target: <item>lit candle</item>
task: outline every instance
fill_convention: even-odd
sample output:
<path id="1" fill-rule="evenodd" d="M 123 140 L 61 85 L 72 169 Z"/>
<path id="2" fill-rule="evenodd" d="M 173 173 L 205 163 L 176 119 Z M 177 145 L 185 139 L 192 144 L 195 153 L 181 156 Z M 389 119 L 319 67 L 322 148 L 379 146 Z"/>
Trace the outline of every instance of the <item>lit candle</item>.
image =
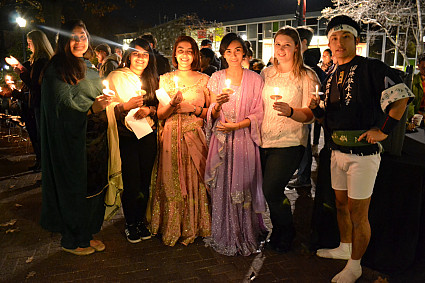
<path id="1" fill-rule="evenodd" d="M 233 93 L 233 91 L 230 86 L 231 86 L 231 81 L 230 79 L 226 79 L 225 82 L 225 88 L 221 91 L 223 91 L 223 93 L 229 94 Z"/>
<path id="2" fill-rule="evenodd" d="M 106 88 L 102 90 L 104 91 L 102 91 L 104 95 L 112 96 L 116 93 L 115 92 L 109 89 L 109 82 L 107 80 L 103 80 L 102 83 L 105 87 Z"/>
<path id="3" fill-rule="evenodd" d="M 173 80 L 174 80 L 176 92 L 178 89 L 178 84 L 179 78 L 176 76 L 174 76 Z"/>
<path id="4" fill-rule="evenodd" d="M 108 90 L 109 88 L 109 82 L 107 80 L 103 80 L 102 84 L 106 87 L 104 88 Z"/>
<path id="5" fill-rule="evenodd" d="M 275 100 L 276 103 L 278 101 L 276 100 L 283 98 L 281 97 L 283 96 L 279 95 L 279 89 L 278 87 L 274 87 L 274 95 L 271 95 L 270 98 L 274 100 Z"/>
<path id="6" fill-rule="evenodd" d="M 142 84 L 140 81 L 137 85 L 137 94 L 143 96 L 146 94 L 146 91 L 142 89 Z"/>
<path id="7" fill-rule="evenodd" d="M 319 87 L 317 84 L 316 87 L 316 91 L 315 93 L 317 100 L 319 97 L 318 89 Z"/>

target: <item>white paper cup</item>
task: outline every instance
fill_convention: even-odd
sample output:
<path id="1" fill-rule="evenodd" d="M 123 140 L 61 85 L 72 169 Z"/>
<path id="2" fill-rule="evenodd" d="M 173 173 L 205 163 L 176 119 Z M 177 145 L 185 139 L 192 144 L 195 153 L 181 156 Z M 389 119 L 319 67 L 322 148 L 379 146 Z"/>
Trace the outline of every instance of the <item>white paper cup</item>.
<path id="1" fill-rule="evenodd" d="M 419 114 L 415 114 L 412 119 L 412 122 L 416 125 L 414 126 L 419 127 L 423 118 L 423 115 Z"/>

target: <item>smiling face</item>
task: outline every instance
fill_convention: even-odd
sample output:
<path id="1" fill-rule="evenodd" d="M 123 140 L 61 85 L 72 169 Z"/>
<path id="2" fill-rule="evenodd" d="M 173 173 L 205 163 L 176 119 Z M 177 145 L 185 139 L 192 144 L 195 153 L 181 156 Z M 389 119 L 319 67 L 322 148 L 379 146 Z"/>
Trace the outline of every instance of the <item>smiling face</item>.
<path id="1" fill-rule="evenodd" d="M 78 26 L 72 30 L 72 31 L 70 43 L 70 49 L 72 54 L 76 57 L 83 57 L 84 53 L 88 50 L 88 40 L 87 35 L 85 31 L 82 27 Z"/>
<path id="2" fill-rule="evenodd" d="M 279 64 L 283 64 L 287 63 L 291 64 L 294 62 L 295 54 L 298 50 L 298 48 L 295 43 L 295 42 L 291 37 L 287 35 L 280 34 L 276 36 L 274 43 L 274 57 L 278 60 Z"/>
<path id="3" fill-rule="evenodd" d="M 356 39 L 352 33 L 345 31 L 336 31 L 338 32 L 333 32 L 331 36 L 329 37 L 329 41 L 328 45 L 331 50 L 333 55 L 336 59 L 340 65 L 350 62 L 354 58 L 356 54 L 356 45 L 359 41 L 359 38 Z"/>
<path id="4" fill-rule="evenodd" d="M 241 44 L 238 40 L 233 40 L 226 49 L 223 55 L 223 56 L 226 60 L 230 68 L 231 67 L 240 67 L 243 60 L 244 54 L 243 46 Z"/>
<path id="5" fill-rule="evenodd" d="M 180 41 L 182 42 L 179 42 L 176 48 L 176 60 L 178 64 L 178 69 L 181 70 L 191 70 L 191 66 L 193 61 L 193 53 L 192 46 L 189 42 L 185 41 Z"/>
<path id="6" fill-rule="evenodd" d="M 322 55 L 322 60 L 324 64 L 329 64 L 331 61 L 331 56 L 329 52 L 328 51 L 324 51 Z"/>
<path id="7" fill-rule="evenodd" d="M 140 76 L 148 65 L 149 61 L 149 52 L 141 47 L 137 45 L 136 45 L 133 51 L 130 55 L 130 67 L 129 67 L 131 71 Z"/>

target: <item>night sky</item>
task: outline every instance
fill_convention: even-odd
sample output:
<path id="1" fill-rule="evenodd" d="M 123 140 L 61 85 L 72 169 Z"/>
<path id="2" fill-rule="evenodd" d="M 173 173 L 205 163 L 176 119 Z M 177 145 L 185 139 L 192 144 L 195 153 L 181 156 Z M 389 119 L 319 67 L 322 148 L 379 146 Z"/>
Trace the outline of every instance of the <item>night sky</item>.
<path id="1" fill-rule="evenodd" d="M 135 8 L 131 9 L 126 4 L 121 5 L 121 9 L 112 13 L 112 16 L 116 16 L 127 21 L 135 21 L 143 23 L 146 25 L 155 25 L 165 21 L 165 17 L 169 20 L 191 13 L 195 13 L 202 19 L 219 22 L 236 20 L 285 14 L 294 14 L 296 9 L 297 4 L 297 0 L 202 0 L 158 0 L 156 1 L 137 1 Z M 327 6 L 332 6 L 331 0 L 307 0 L 307 12 L 320 10 Z"/>

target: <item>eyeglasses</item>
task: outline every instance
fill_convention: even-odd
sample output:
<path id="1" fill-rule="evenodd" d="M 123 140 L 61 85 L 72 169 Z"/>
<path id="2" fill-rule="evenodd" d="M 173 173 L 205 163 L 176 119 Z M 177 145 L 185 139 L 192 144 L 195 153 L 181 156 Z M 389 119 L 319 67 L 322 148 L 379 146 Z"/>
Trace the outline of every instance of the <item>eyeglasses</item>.
<path id="1" fill-rule="evenodd" d="M 82 41 L 86 41 L 88 39 L 86 34 L 84 34 L 79 36 L 77 35 L 71 35 L 71 40 L 73 40 L 77 42 Z"/>

